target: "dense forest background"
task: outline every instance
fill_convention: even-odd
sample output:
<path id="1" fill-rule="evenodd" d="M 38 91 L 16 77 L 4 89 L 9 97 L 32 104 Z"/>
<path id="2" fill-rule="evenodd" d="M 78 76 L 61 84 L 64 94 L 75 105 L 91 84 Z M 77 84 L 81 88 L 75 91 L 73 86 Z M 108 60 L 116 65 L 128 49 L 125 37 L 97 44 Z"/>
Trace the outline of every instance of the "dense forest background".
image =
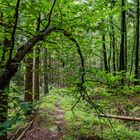
<path id="1" fill-rule="evenodd" d="M 36 123 L 38 119 L 43 118 L 46 125 L 42 127 L 48 128 L 51 124 L 52 120 L 48 110 L 54 112 L 55 108 L 59 106 L 65 113 L 64 118 L 66 124 L 65 129 L 64 139 L 69 140 L 95 139 L 112 140 L 136 140 L 140 139 L 140 109 L 139 105 L 140 97 L 140 73 L 139 54 L 140 50 L 139 45 L 139 0 L 1 0 L 0 3 L 0 140 L 15 139 L 20 139 L 21 133 L 17 133 L 19 126 L 25 127 L 32 122 Z M 44 114 L 48 115 L 46 118 Z"/>

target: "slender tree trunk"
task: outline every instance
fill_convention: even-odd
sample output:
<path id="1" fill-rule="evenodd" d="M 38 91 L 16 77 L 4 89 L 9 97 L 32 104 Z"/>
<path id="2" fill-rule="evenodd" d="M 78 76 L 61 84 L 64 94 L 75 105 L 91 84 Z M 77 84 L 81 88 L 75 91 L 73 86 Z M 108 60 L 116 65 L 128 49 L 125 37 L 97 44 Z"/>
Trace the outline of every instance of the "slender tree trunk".
<path id="1" fill-rule="evenodd" d="M 119 71 L 119 50 L 117 46 L 116 45 L 115 51 L 116 49 L 116 70 Z"/>
<path id="2" fill-rule="evenodd" d="M 9 86 L 9 83 L 7 83 L 3 89 L 0 89 L 0 123 L 2 124 L 7 121 L 8 111 L 8 95 L 6 91 L 6 88 L 4 88 Z M 0 127 L 0 131 L 3 131 L 4 132 L 2 136 L 0 134 L 0 140 L 7 140 L 7 134 L 6 130 L 7 132 L 6 128 L 2 127 Z"/>
<path id="3" fill-rule="evenodd" d="M 34 97 L 35 101 L 39 100 L 39 56 L 40 50 L 38 46 L 36 49 L 35 47 L 34 60 L 34 79 L 33 77 L 34 81 L 33 84 L 34 82 Z"/>
<path id="4" fill-rule="evenodd" d="M 43 66 L 44 70 L 43 68 L 44 73 L 43 78 L 44 76 L 44 95 L 47 95 L 49 93 L 49 89 L 48 84 L 49 86 L 48 75 L 48 55 L 47 48 L 43 48 L 44 55 L 42 56 L 44 57 L 43 60 Z"/>
<path id="5" fill-rule="evenodd" d="M 115 76 L 116 68 L 116 50 L 115 49 L 116 47 L 115 42 L 116 44 L 115 39 L 115 34 L 113 22 L 113 16 L 110 17 L 111 25 L 111 35 L 110 36 L 112 49 L 113 51 L 112 61 L 113 67 L 113 73 Z"/>
<path id="6" fill-rule="evenodd" d="M 110 17 L 110 21 L 111 25 L 110 23 L 111 29 L 111 36 L 110 37 L 112 46 L 113 54 L 112 59 L 113 69 L 113 73 L 115 76 L 116 72 L 115 74 L 116 70 L 116 44 L 114 43 L 116 43 L 115 39 L 115 35 L 114 24 L 114 19 L 112 14 Z M 111 11 L 115 5 L 116 1 L 112 0 L 111 1 Z"/>
<path id="7" fill-rule="evenodd" d="M 34 85 L 34 97 L 35 101 L 39 100 L 39 57 L 40 51 L 39 46 L 35 46 L 37 47 L 33 50 L 35 50 L 34 59 L 34 79 L 33 77 L 34 81 L 34 83 L 33 81 Z M 37 20 L 37 30 L 36 28 L 37 32 L 40 30 L 41 17 L 41 14 L 39 13 Z"/>
<path id="8" fill-rule="evenodd" d="M 139 20 L 139 0 L 137 0 L 137 7 L 136 20 L 136 48 L 135 55 L 136 53 L 135 62 L 135 78 L 138 79 L 139 77 L 139 23 L 140 25 Z M 138 84 L 138 82 L 135 82 L 135 84 Z"/>
<path id="9" fill-rule="evenodd" d="M 125 7 L 125 0 L 122 0 L 122 5 L 121 20 L 121 38 L 120 53 L 120 69 L 119 67 L 120 71 L 124 71 L 126 67 L 125 66 L 125 52 L 126 54 L 125 49 L 125 42 L 126 28 L 126 10 L 124 9 Z"/>
<path id="10" fill-rule="evenodd" d="M 33 58 L 34 57 L 28 55 L 26 59 L 26 66 L 25 81 L 25 86 L 24 101 L 27 102 L 29 104 L 29 108 L 27 112 L 27 115 L 30 115 L 31 113 L 31 105 L 33 101 L 32 85 L 32 83 L 33 79 L 32 81 L 33 73 Z M 34 52 L 32 50 L 30 53 L 30 55 Z"/>
<path id="11" fill-rule="evenodd" d="M 127 59 L 127 23 L 125 26 L 125 70 L 127 73 L 127 62 L 128 64 Z"/>
<path id="12" fill-rule="evenodd" d="M 130 72 L 130 76 L 132 74 L 134 62 L 134 58 L 136 45 L 136 32 L 135 21 L 133 21 L 134 31 L 134 42 L 131 55 L 131 61 Z"/>
<path id="13" fill-rule="evenodd" d="M 61 83 L 60 76 L 61 78 L 60 73 L 60 65 L 59 52 L 58 53 L 58 58 L 56 62 L 57 64 L 57 74 L 56 72 L 57 80 L 57 86 L 60 87 Z"/>
<path id="14" fill-rule="evenodd" d="M 4 85 L 0 85 L 0 124 L 2 124 L 7 121 L 8 111 L 8 95 L 7 90 L 9 86 L 10 81 L 5 81 Z M 7 38 L 6 36 L 3 42 L 3 53 L 1 58 L 2 64 L 8 63 L 5 61 L 7 61 L 6 56 L 8 56 L 9 52 L 9 49 L 11 45 L 11 40 L 7 39 Z M 2 127 L 0 127 L 0 131 L 3 131 L 4 132 L 2 136 L 0 134 L 0 140 L 7 140 L 7 132 L 6 128 Z M 1 13 L 1 21 L 3 21 L 3 13 Z M 7 30 L 5 27 L 5 31 L 7 34 Z M 4 68 L 2 67 L 1 67 L 2 69 Z M 5 76 L 7 76 L 6 74 Z"/>
<path id="15" fill-rule="evenodd" d="M 116 46 L 115 42 L 116 44 L 115 39 L 115 34 L 113 22 L 113 16 L 111 16 L 110 19 L 110 25 L 111 29 L 110 38 L 110 43 L 111 41 L 110 45 L 111 47 L 109 48 L 112 48 L 112 53 L 113 51 L 112 56 L 112 62 L 113 66 L 112 64 L 113 68 L 113 73 L 115 76 L 116 68 L 116 48 L 115 50 Z"/>
<path id="16" fill-rule="evenodd" d="M 112 49 L 110 48 L 112 48 L 111 35 L 109 35 L 110 37 L 110 46 L 108 59 L 108 71 L 111 72 L 111 61 L 112 53 Z"/>
<path id="17" fill-rule="evenodd" d="M 105 39 L 105 35 L 103 33 L 102 38 L 102 45 L 103 49 L 104 63 L 104 68 L 106 72 L 108 72 L 108 68 L 107 59 L 107 55 L 105 42 L 106 40 Z"/>

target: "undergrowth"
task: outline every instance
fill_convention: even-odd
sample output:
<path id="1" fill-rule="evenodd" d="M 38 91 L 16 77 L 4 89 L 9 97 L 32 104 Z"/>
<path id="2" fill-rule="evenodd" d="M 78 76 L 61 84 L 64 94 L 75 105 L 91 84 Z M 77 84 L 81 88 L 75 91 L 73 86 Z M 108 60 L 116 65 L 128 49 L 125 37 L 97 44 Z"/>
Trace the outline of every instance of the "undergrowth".
<path id="1" fill-rule="evenodd" d="M 60 100 L 61 104 L 61 106 L 65 112 L 65 118 L 67 125 L 67 131 L 66 135 L 65 140 L 71 140 L 75 139 L 79 140 L 82 139 L 95 138 L 107 140 L 139 140 L 140 138 L 140 132 L 134 129 L 133 128 L 133 123 L 129 123 L 129 127 L 128 128 L 127 122 L 123 122 L 123 121 L 105 118 L 101 118 L 97 117 L 97 110 L 96 110 L 90 106 L 87 102 L 81 99 L 77 105 L 75 106 L 73 110 L 71 110 L 77 100 L 78 94 L 74 88 L 70 89 L 56 89 L 51 92 L 48 96 L 43 99 L 43 103 L 40 107 L 46 107 L 50 108 L 55 102 L 55 101 Z M 106 105 L 107 106 L 108 101 L 103 101 L 99 104 L 101 104 L 101 108 Z M 113 107 L 109 109 L 112 111 Z"/>

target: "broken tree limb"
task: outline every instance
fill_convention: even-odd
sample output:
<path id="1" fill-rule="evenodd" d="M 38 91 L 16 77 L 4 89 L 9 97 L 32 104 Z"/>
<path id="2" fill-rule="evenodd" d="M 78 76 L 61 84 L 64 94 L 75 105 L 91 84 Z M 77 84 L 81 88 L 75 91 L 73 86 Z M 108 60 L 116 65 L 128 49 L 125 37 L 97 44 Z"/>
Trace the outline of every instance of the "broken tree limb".
<path id="1" fill-rule="evenodd" d="M 7 139 L 9 140 L 13 140 L 17 139 L 22 132 L 23 130 L 23 128 L 19 128 L 16 132 L 12 134 L 12 136 Z"/>
<path id="2" fill-rule="evenodd" d="M 21 140 L 27 131 L 32 127 L 33 123 L 33 121 L 31 121 L 23 131 L 21 134 L 16 140 Z"/>
<path id="3" fill-rule="evenodd" d="M 111 118 L 118 119 L 126 121 L 135 121 L 140 122 L 140 118 L 136 117 L 122 116 L 113 115 L 105 114 L 95 114 L 95 113 L 93 114 L 99 117 Z"/>

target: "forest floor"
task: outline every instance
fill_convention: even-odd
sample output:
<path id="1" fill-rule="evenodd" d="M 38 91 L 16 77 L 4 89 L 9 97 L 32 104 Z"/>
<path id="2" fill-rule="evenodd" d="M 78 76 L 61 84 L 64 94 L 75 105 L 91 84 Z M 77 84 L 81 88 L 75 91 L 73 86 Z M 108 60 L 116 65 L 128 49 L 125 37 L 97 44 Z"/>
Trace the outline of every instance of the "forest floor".
<path id="1" fill-rule="evenodd" d="M 66 124 L 64 118 L 64 110 L 60 108 L 60 103 L 61 102 L 57 101 L 54 106 L 55 106 L 55 110 L 54 111 L 44 110 L 39 110 L 39 114 L 45 114 L 46 112 L 46 115 L 42 115 L 37 117 L 34 122 L 32 128 L 26 132 L 24 136 L 21 140 L 62 140 L 65 135 L 66 132 L 65 131 Z M 48 117 L 54 118 L 52 120 L 48 120 L 50 119 Z M 45 126 L 47 126 L 48 124 L 49 128 L 45 128 Z"/>
<path id="2" fill-rule="evenodd" d="M 119 140 L 140 140 L 140 123 L 133 121 L 128 122 L 123 120 L 117 119 L 99 118 L 96 111 L 90 107 L 87 103 L 80 100 L 78 104 L 74 108 L 74 110 L 71 110 L 77 101 L 77 99 L 73 93 L 63 89 L 59 90 L 51 90 L 50 94 L 44 97 L 36 104 L 37 110 L 30 120 L 24 119 L 23 123 L 30 124 L 25 127 L 25 125 L 17 125 L 19 126 L 16 131 L 13 135 L 13 139 L 10 138 L 9 140 L 103 140 L 103 139 L 116 140 L 116 136 L 120 138 Z M 110 99 L 103 97 L 97 99 L 95 94 L 93 101 L 108 115 L 116 115 L 116 116 L 120 115 L 124 117 L 140 117 L 140 109 L 139 107 L 140 95 L 135 96 L 128 99 L 121 97 L 118 98 L 110 97 Z M 18 132 L 18 128 L 23 128 L 21 133 L 16 136 L 16 132 Z M 113 103 L 113 99 L 115 100 Z"/>

